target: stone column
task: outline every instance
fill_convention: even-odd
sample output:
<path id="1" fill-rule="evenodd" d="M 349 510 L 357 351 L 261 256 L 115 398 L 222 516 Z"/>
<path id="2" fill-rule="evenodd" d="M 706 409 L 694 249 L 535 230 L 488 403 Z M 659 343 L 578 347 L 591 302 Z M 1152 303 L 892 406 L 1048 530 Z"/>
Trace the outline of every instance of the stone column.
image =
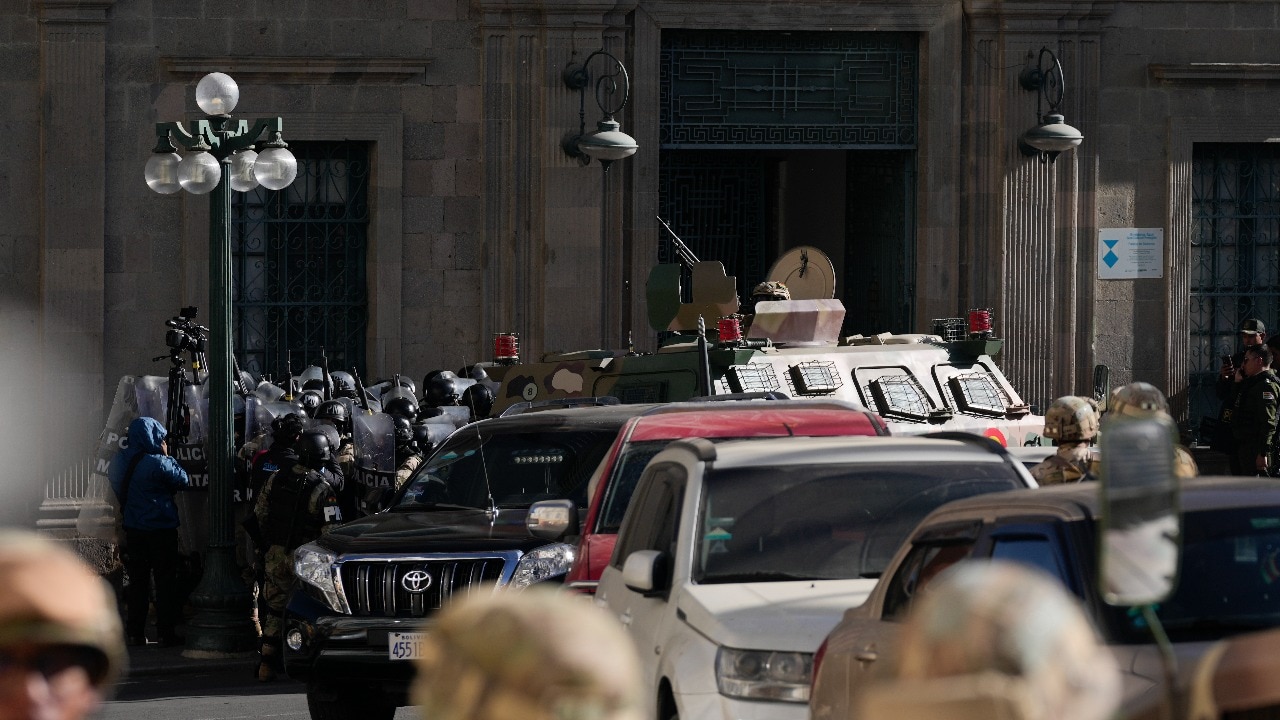
<path id="1" fill-rule="evenodd" d="M 101 427 L 103 388 L 104 247 L 106 127 L 105 77 L 107 16 L 115 0 L 35 0 L 39 21 L 40 128 L 39 227 L 39 329 L 41 406 L 53 411 L 44 415 L 45 458 L 42 481 L 73 462 L 79 451 L 88 448 Z M 145 158 L 139 158 L 139 174 Z"/>

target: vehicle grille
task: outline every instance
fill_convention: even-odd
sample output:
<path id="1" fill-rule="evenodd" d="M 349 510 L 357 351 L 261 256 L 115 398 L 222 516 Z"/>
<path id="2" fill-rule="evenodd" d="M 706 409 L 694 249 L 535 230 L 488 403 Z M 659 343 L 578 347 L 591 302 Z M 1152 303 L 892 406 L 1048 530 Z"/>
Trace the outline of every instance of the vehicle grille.
<path id="1" fill-rule="evenodd" d="M 439 609 L 456 594 L 463 594 L 500 579 L 505 561 L 502 557 L 454 558 L 442 560 L 348 561 L 343 563 L 340 572 L 346 598 L 353 614 L 358 616 L 409 617 L 424 617 Z M 421 592 L 412 592 L 406 588 L 405 575 L 423 570 L 431 580 Z"/>

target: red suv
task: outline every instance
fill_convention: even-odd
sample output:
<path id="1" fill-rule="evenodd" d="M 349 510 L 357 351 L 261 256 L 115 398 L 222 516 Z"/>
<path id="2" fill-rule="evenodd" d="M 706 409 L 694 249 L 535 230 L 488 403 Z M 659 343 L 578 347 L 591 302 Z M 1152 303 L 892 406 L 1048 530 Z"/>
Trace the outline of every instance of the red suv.
<path id="1" fill-rule="evenodd" d="M 566 586 L 593 594 L 599 579 L 609 561 L 622 520 L 639 478 L 650 459 L 672 441 L 699 436 L 717 442 L 725 440 L 787 436 L 882 436 L 890 434 L 880 415 L 855 404 L 837 400 L 796 400 L 693 401 L 672 403 L 654 408 L 626 422 L 591 480 L 588 497 L 589 506 L 573 564 L 565 579 Z"/>

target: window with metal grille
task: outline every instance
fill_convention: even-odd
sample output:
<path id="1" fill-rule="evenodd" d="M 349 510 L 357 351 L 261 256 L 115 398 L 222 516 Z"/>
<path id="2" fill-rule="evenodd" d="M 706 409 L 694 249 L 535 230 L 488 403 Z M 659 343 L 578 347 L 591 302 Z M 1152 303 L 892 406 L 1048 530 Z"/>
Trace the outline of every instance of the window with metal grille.
<path id="1" fill-rule="evenodd" d="M 290 148 L 299 161 L 297 180 L 282 192 L 262 189 L 233 194 L 232 218 L 234 349 L 244 371 L 272 377 L 282 377 L 290 360 L 295 374 L 308 364 L 319 364 L 323 349 L 333 370 L 355 368 L 365 373 L 365 342 L 368 307 L 365 266 L 369 231 L 368 187 L 370 171 L 368 145 L 356 142 L 290 142 Z"/>
<path id="2" fill-rule="evenodd" d="M 1239 327 L 1246 318 L 1259 318 L 1271 329 L 1280 321 L 1280 148 L 1273 144 L 1196 143 L 1193 149 L 1192 188 L 1192 226 L 1190 256 L 1190 340 L 1189 417 L 1194 429 L 1203 417 L 1216 417 L 1221 404 L 1214 390 L 1221 355 L 1237 352 Z"/>

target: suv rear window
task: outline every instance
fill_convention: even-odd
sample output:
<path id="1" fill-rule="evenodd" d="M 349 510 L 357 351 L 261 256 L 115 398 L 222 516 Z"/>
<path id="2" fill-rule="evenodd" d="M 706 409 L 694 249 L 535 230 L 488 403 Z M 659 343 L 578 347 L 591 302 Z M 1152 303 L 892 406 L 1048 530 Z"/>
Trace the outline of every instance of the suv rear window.
<path id="1" fill-rule="evenodd" d="M 568 498 L 585 507 L 588 480 L 617 436 L 617 428 L 607 429 L 541 429 L 536 431 L 495 433 L 484 431 L 455 433 L 446 445 L 415 473 L 395 507 L 404 509 L 443 504 L 487 509 L 490 495 L 498 507 L 526 506 L 540 500 Z"/>
<path id="2" fill-rule="evenodd" d="M 701 583 L 866 578 L 879 577 L 902 542 L 925 515 L 945 502 L 975 495 L 1025 487 L 1011 466 L 1001 462 L 949 463 L 911 463 L 754 467 L 710 470 L 705 477 L 694 580 Z"/>

